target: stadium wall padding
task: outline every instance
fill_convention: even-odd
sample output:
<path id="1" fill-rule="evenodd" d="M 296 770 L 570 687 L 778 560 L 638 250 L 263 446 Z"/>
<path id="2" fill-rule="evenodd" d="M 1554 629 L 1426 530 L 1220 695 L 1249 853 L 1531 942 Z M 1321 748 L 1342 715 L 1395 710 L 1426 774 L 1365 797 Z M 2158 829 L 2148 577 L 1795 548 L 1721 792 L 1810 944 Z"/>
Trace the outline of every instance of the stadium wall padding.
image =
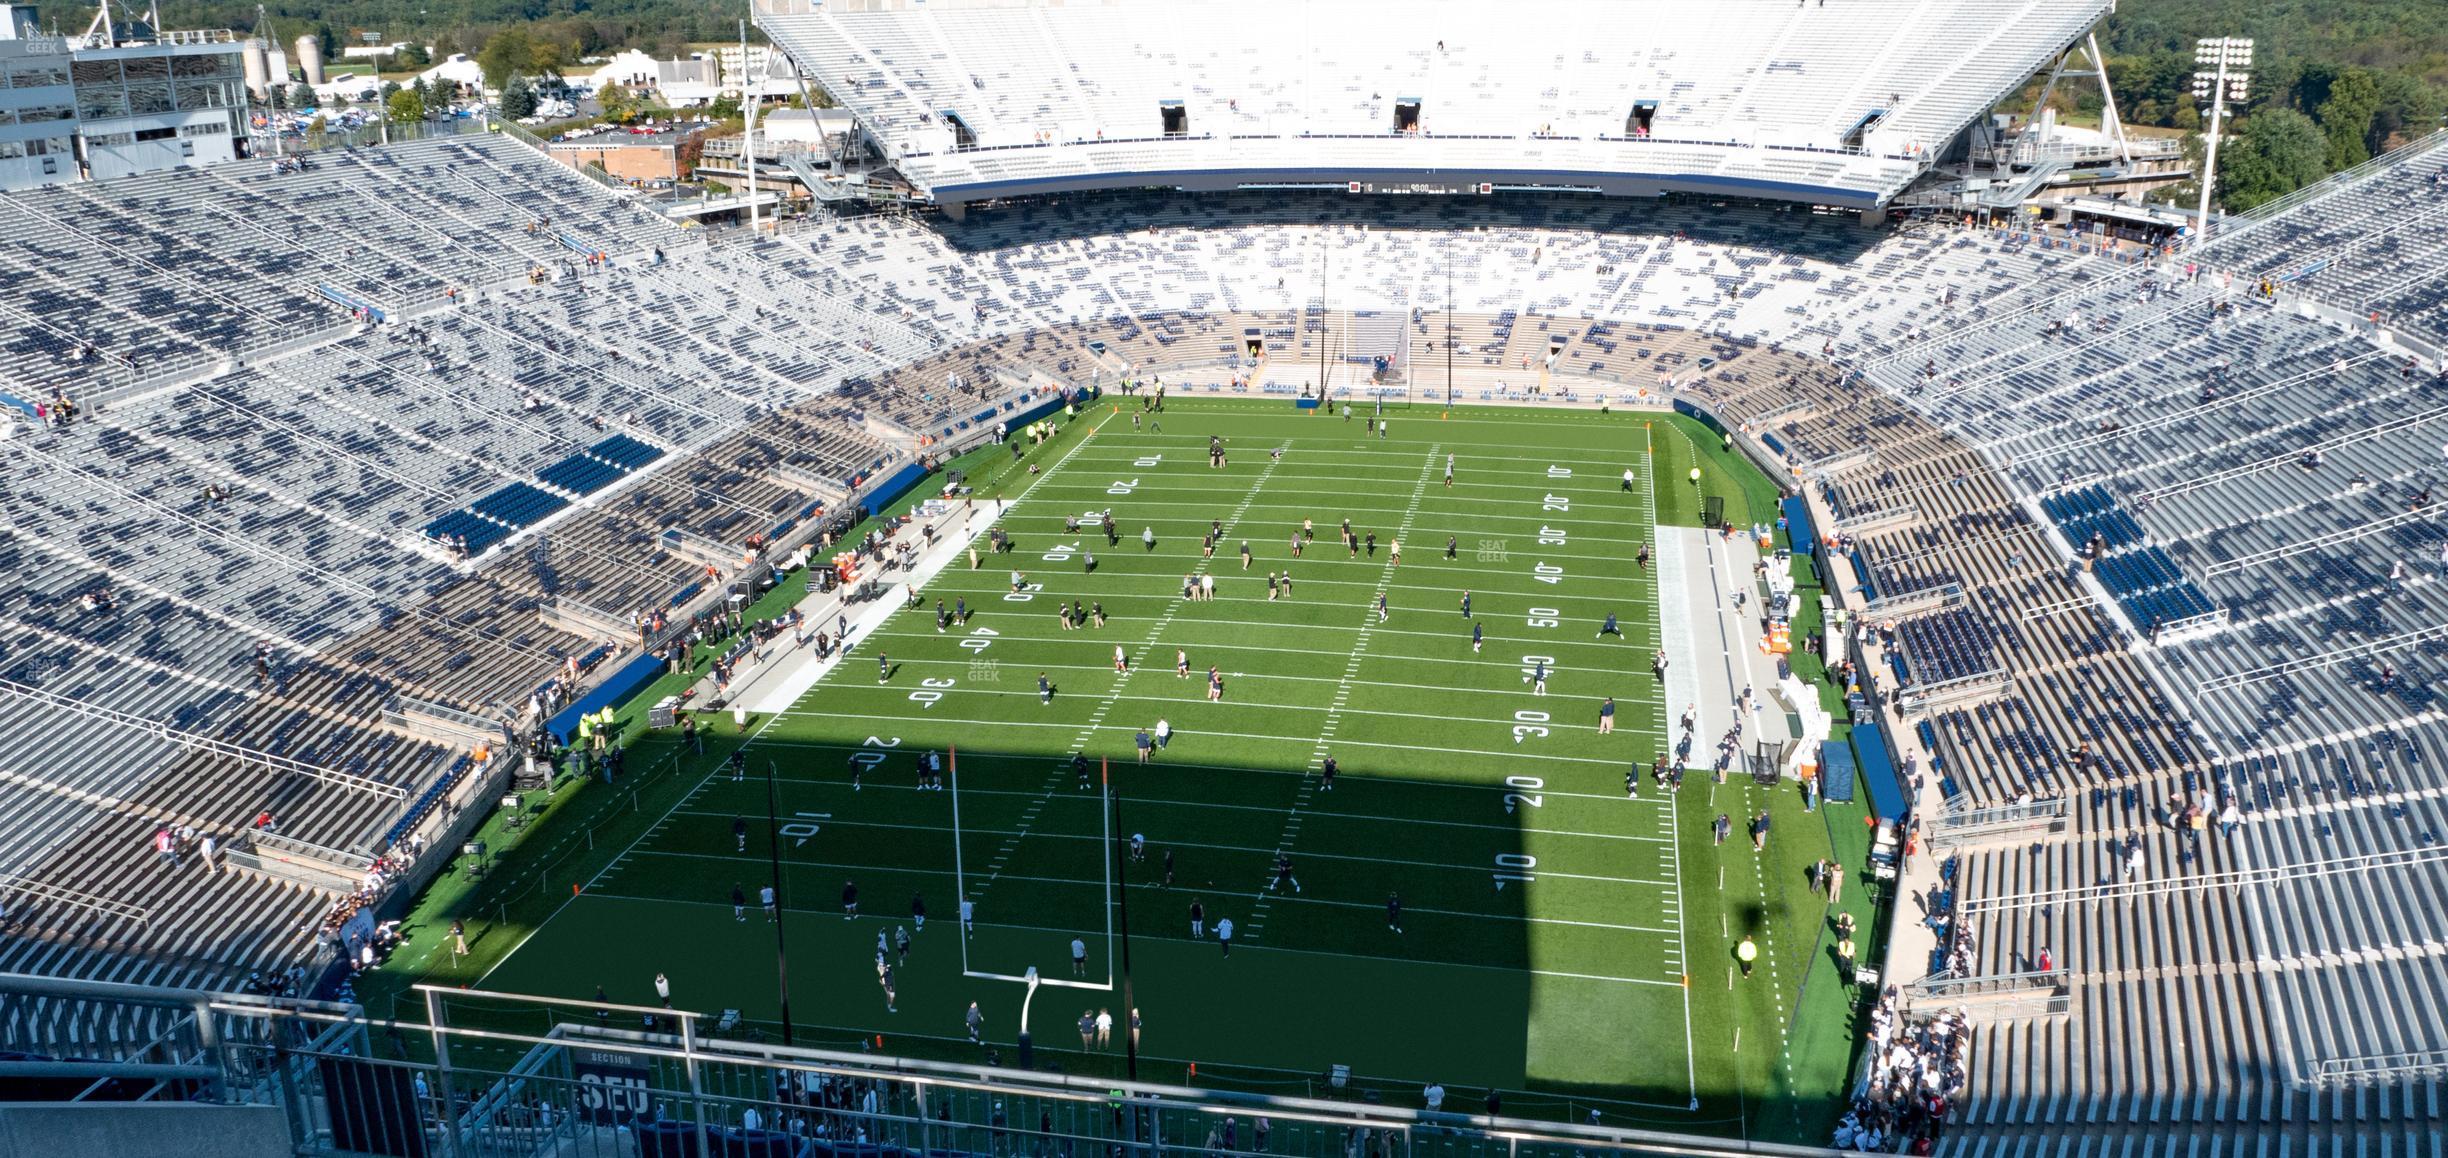
<path id="1" fill-rule="evenodd" d="M 631 660 L 602 683 L 552 717 L 547 726 L 556 742 L 566 745 L 574 735 L 580 716 L 609 707 L 617 707 L 657 678 L 664 669 L 663 661 L 648 653 Z"/>

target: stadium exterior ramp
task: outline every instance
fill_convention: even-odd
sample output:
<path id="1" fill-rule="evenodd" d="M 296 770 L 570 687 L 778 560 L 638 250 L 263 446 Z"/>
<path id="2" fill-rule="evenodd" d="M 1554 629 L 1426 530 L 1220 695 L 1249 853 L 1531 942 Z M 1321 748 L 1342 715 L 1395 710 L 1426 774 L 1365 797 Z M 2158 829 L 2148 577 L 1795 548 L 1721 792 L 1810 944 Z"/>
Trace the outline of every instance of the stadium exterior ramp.
<path id="1" fill-rule="evenodd" d="M 758 22 L 801 68 L 851 111 L 885 160 L 917 190 L 943 203 L 1154 185 L 1201 191 L 1269 187 L 1350 188 L 1355 192 L 1469 193 L 1516 187 L 1643 197 L 1679 192 L 1874 209 L 1901 191 L 1977 117 L 2085 34 L 2113 7 L 2113 0 L 1842 0 L 1836 5 L 1739 0 L 1694 5 L 1673 0 L 1520 0 L 1514 3 L 1254 0 L 1229 6 L 1134 0 L 1049 5 L 1021 0 L 963 0 L 915 5 L 902 0 L 759 0 Z"/>

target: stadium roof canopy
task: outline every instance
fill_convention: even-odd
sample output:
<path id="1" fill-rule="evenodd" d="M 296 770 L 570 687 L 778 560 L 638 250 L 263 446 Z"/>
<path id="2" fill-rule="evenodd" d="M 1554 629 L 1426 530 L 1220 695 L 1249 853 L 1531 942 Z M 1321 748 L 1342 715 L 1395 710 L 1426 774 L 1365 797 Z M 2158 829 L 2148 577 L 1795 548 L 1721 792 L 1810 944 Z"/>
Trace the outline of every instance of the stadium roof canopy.
<path id="1" fill-rule="evenodd" d="M 2084 35 L 2113 7 L 2113 0 L 1153 0 L 759 0 L 759 25 L 860 121 L 905 178 L 941 202 L 1149 185 L 1205 190 L 1360 182 L 1382 190 L 1465 191 L 1483 183 L 1646 195 L 1679 190 L 1869 208 L 1895 195 L 1964 127 Z"/>

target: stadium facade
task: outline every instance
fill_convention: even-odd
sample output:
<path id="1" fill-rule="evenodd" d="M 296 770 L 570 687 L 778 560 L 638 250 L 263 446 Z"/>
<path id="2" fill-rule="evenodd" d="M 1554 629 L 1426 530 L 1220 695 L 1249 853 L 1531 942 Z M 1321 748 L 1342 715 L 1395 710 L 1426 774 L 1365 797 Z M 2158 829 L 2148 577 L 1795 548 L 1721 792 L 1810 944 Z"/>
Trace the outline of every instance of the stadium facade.
<path id="1" fill-rule="evenodd" d="M 228 33 L 159 33 L 139 25 L 121 35 L 105 20 L 95 27 L 114 29 L 109 35 L 68 38 L 42 31 L 34 6 L 14 4 L 0 8 L 0 189 L 17 189 L 82 180 L 101 180 L 161 170 L 223 163 L 237 158 L 245 107 L 240 47 Z"/>
<path id="2" fill-rule="evenodd" d="M 762 0 L 756 20 L 804 72 L 857 115 L 875 149 L 901 180 L 942 206 L 1006 197 L 1151 186 L 1188 190 L 1301 189 L 1457 194 L 1539 190 L 1647 197 L 1673 193 L 1769 199 L 1870 211 L 1886 203 L 1949 151 L 1973 120 L 2083 38 L 2113 6 L 2111 0 L 1998 0 L 1937 6 L 1908 0 L 1850 0 L 1837 4 L 1744 0 L 1698 5 L 1659 0 L 1306 4 L 1279 0 L 1216 7 L 1124 0 L 1077 4 Z"/>

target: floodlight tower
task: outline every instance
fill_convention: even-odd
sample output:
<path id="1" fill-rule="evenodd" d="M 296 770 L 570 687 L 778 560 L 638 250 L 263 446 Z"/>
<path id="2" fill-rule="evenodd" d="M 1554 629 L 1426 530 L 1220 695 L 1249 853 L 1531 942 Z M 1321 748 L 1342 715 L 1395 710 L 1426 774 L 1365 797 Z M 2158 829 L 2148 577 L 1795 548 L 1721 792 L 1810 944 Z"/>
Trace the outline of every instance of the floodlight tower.
<path id="1" fill-rule="evenodd" d="M 748 81 L 748 51 L 747 20 L 743 18 L 740 22 L 740 71 L 739 80 L 744 120 L 741 146 L 744 160 L 747 217 L 751 240 L 755 238 L 759 228 L 757 200 L 757 158 L 755 150 L 755 123 L 760 102 L 757 94 Z"/>
<path id="2" fill-rule="evenodd" d="M 2207 147 L 2197 219 L 2197 244 L 2209 234 L 2208 212 L 2215 180 L 2217 153 L 2223 129 L 2224 105 L 2228 99 L 2243 100 L 2248 89 L 2254 42 L 2251 38 L 2204 38 L 2197 41 L 2197 67 L 2192 84 L 2195 99 L 2211 103 L 2207 127 Z"/>

